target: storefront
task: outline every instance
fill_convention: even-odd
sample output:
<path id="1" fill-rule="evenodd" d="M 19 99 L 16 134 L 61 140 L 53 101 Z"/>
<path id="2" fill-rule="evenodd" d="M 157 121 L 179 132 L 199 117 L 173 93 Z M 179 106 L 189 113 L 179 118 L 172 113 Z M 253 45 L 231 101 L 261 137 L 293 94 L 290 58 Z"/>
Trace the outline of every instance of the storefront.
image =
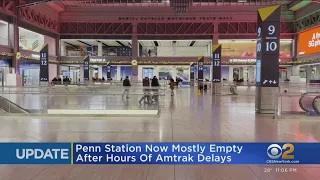
<path id="1" fill-rule="evenodd" d="M 4 86 L 5 84 L 5 78 L 4 80 L 6 73 L 7 75 L 10 71 L 11 66 L 12 68 L 12 60 L 10 59 L 5 59 L 1 58 L 0 61 L 0 86 Z"/>
<path id="2" fill-rule="evenodd" d="M 23 83 L 24 86 L 35 86 L 39 85 L 40 81 L 40 56 L 38 52 L 28 51 L 23 50 L 21 51 L 20 66 L 20 74 L 22 75 Z M 57 76 L 57 70 L 58 62 L 54 56 L 49 56 L 49 82 L 55 77 Z"/>

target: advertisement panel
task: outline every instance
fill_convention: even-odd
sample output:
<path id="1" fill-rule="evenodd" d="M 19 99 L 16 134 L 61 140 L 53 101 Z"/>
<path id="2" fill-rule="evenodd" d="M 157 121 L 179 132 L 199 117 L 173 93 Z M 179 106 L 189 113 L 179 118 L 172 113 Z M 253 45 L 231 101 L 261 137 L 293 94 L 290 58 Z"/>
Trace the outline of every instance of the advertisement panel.
<path id="1" fill-rule="evenodd" d="M 229 40 L 220 40 L 218 44 L 222 44 L 222 57 L 237 57 L 250 58 L 254 58 L 255 60 L 256 54 L 256 44 L 257 44 L 256 40 L 233 40 L 235 41 Z M 292 53 L 293 41 L 290 39 L 282 39 L 284 40 L 280 40 L 280 49 L 279 54 L 280 58 L 288 58 L 292 57 Z"/>
<path id="2" fill-rule="evenodd" d="M 316 53 L 320 53 L 320 27 L 319 27 L 312 29 L 299 33 L 298 40 L 298 54 L 299 56 L 315 54 Z"/>

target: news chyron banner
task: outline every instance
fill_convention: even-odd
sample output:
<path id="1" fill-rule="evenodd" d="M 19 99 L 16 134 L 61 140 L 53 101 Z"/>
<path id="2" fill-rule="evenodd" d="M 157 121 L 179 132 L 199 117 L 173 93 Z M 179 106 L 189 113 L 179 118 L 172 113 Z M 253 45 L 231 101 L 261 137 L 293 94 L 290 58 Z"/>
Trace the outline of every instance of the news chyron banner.
<path id="1" fill-rule="evenodd" d="M 298 54 L 299 56 L 310 55 L 318 53 L 320 53 L 320 27 L 316 27 L 303 32 L 299 33 L 298 38 Z"/>
<path id="2" fill-rule="evenodd" d="M 85 81 L 89 81 L 89 75 L 90 67 L 89 56 L 85 56 L 83 63 L 85 63 L 82 65 L 84 65 L 83 69 L 84 73 L 84 79 Z"/>
<path id="3" fill-rule="evenodd" d="M 1 152 L 0 164 L 320 164 L 320 157 L 318 154 L 320 147 L 320 143 L 193 143 L 188 143 L 0 143 L 0 154 Z"/>
<path id="4" fill-rule="evenodd" d="M 49 60 L 48 55 L 49 57 L 48 48 L 48 44 L 45 44 L 40 51 L 40 82 L 48 82 L 49 76 L 49 68 L 48 64 Z"/>
<path id="5" fill-rule="evenodd" d="M 212 45 L 212 61 L 213 65 L 212 72 L 212 82 L 215 83 L 220 83 L 221 81 L 221 44 L 215 44 L 217 45 Z"/>
<path id="6" fill-rule="evenodd" d="M 204 77 L 204 71 L 203 73 L 204 63 L 204 56 L 198 56 L 198 61 L 197 65 L 198 71 L 198 82 L 202 82 Z"/>
<path id="7" fill-rule="evenodd" d="M 256 82 L 257 86 L 264 87 L 279 87 L 279 63 L 280 29 L 280 23 L 281 9 L 280 5 L 275 5 L 277 6 L 272 6 L 258 9 L 258 27 L 257 31 L 256 66 Z"/>

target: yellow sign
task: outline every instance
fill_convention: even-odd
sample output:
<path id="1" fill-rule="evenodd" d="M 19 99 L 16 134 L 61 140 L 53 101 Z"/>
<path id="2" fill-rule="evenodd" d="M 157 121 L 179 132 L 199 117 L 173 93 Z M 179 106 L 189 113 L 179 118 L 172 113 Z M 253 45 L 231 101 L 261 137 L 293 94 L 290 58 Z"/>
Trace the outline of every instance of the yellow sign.
<path id="1" fill-rule="evenodd" d="M 137 65 L 137 61 L 136 60 L 132 60 L 131 63 L 134 67 L 135 66 Z"/>
<path id="2" fill-rule="evenodd" d="M 21 58 L 21 54 L 22 53 L 18 52 L 16 54 L 16 59 L 20 59 Z"/>
<path id="3" fill-rule="evenodd" d="M 266 20 L 274 11 L 280 7 L 280 5 L 275 5 L 277 6 L 272 6 L 264 8 L 262 8 L 258 9 L 258 12 L 260 17 L 262 21 L 262 22 Z"/>

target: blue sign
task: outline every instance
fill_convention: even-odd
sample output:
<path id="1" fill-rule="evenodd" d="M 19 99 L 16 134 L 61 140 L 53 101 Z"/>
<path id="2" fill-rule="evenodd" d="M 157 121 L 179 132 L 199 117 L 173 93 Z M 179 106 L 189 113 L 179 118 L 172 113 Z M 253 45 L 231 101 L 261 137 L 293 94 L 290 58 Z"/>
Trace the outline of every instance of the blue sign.
<path id="1" fill-rule="evenodd" d="M 0 143 L 0 154 L 1 152 L 0 164 L 320 164 L 320 157 L 316 155 L 320 149 L 320 143 Z"/>

